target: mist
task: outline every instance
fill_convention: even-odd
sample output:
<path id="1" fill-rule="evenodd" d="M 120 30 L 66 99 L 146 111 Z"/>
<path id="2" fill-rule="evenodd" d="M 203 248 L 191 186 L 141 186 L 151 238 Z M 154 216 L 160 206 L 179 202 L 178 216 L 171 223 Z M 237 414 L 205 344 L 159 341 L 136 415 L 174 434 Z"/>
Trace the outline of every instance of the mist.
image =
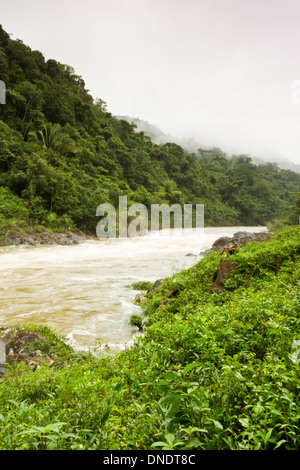
<path id="1" fill-rule="evenodd" d="M 221 142 L 217 146 L 218 136 L 211 141 L 215 144 L 209 145 L 202 142 L 198 141 L 193 137 L 180 137 L 167 134 L 161 129 L 154 125 L 137 117 L 123 116 L 118 115 L 117 118 L 125 120 L 136 125 L 136 132 L 144 132 L 145 135 L 151 138 L 152 142 L 159 145 L 172 142 L 179 145 L 188 152 L 196 155 L 199 149 L 208 150 L 216 147 L 223 151 L 228 157 L 241 154 L 249 156 L 255 164 L 273 163 L 277 164 L 279 168 L 291 170 L 300 173 L 300 164 L 295 163 L 280 155 L 270 152 L 271 153 L 261 151 L 253 154 L 249 153 L 246 144 L 240 146 L 232 147 L 229 143 Z"/>

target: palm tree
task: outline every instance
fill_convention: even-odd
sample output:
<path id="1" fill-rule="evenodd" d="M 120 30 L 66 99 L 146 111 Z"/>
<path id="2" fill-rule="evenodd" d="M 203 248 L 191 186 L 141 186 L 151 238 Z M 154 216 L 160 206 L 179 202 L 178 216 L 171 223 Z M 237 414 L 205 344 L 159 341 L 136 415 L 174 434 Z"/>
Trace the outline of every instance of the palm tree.
<path id="1" fill-rule="evenodd" d="M 54 124 L 50 123 L 46 123 L 37 131 L 33 131 L 29 134 L 38 138 L 42 142 L 42 146 L 44 149 L 51 148 L 61 153 L 74 153 L 74 155 L 78 151 L 74 142 L 67 133 L 65 133 L 60 124 L 56 123 Z"/>

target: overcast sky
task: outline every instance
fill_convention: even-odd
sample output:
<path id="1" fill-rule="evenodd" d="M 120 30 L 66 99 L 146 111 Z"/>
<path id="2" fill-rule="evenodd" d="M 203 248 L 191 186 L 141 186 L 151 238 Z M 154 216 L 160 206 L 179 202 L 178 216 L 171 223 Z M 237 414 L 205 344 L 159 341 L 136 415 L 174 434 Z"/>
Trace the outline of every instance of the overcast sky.
<path id="1" fill-rule="evenodd" d="M 109 111 L 115 115 L 127 115 L 145 120 L 178 138 L 193 138 L 204 146 L 217 146 L 229 153 L 244 153 L 269 159 L 283 157 L 300 165 L 300 0 L 52 0 L 47 2 L 39 0 L 0 0 L 2 26 L 15 39 L 19 38 L 33 49 L 41 50 L 47 60 L 51 58 L 74 67 L 76 73 L 82 76 L 92 96 L 106 101 Z"/>

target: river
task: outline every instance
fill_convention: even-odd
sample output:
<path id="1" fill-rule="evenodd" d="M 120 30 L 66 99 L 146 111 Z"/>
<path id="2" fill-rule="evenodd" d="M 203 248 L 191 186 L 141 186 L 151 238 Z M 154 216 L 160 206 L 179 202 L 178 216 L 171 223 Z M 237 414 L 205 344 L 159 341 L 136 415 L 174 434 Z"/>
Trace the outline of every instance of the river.
<path id="1" fill-rule="evenodd" d="M 231 236 L 238 231 L 265 231 L 265 227 L 215 227 L 198 230 L 185 230 L 183 235 L 179 232 L 152 234 L 136 238 L 120 238 L 85 242 L 79 245 L 65 246 L 58 245 L 48 246 L 30 246 L 0 247 L 0 325 L 6 325 L 32 323 L 48 325 L 68 338 L 75 348 L 86 349 L 97 345 L 108 346 L 113 350 L 120 350 L 132 343 L 138 331 L 128 323 L 131 314 L 140 312 L 140 307 L 132 303 L 137 292 L 127 286 L 138 281 L 152 281 L 169 276 L 196 263 L 201 257 L 200 252 L 210 248 L 214 241 L 221 236 Z"/>

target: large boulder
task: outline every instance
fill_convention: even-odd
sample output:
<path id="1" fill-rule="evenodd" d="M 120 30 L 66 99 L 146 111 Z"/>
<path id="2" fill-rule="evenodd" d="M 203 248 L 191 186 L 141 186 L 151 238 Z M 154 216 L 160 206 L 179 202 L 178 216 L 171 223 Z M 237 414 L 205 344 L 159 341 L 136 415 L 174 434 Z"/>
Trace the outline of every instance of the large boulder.
<path id="1" fill-rule="evenodd" d="M 232 241 L 238 245 L 243 245 L 243 246 L 250 242 L 255 241 L 255 234 L 250 232 L 241 231 L 235 233 L 232 238 Z"/>
<path id="2" fill-rule="evenodd" d="M 217 276 L 213 284 L 213 290 L 215 291 L 222 290 L 226 290 L 226 288 L 224 284 L 224 281 L 229 278 L 230 278 L 232 272 L 236 266 L 234 262 L 230 261 L 226 261 L 222 260 L 219 264 L 218 267 Z"/>
<path id="3" fill-rule="evenodd" d="M 219 238 L 213 243 L 212 248 L 215 251 L 221 251 L 221 249 L 225 247 L 227 244 L 231 242 L 231 238 L 229 237 L 224 236 Z"/>

